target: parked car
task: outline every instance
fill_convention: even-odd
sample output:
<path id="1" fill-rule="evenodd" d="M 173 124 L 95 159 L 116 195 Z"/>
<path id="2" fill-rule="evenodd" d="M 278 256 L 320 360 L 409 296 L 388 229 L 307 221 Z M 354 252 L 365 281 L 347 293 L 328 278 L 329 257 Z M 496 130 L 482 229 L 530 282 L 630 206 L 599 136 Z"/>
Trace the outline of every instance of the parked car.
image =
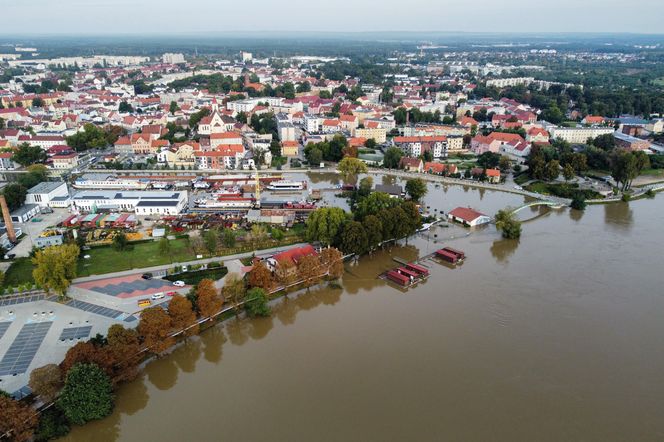
<path id="1" fill-rule="evenodd" d="M 141 278 L 147 280 L 151 280 L 153 278 L 153 274 L 148 272 L 149 273 L 146 273 L 142 274 Z"/>
<path id="2" fill-rule="evenodd" d="M 183 287 L 185 286 L 185 282 L 180 280 L 172 282 L 174 283 L 172 284 L 177 287 Z"/>
<path id="3" fill-rule="evenodd" d="M 151 298 L 152 300 L 156 300 L 163 299 L 165 295 L 161 292 L 160 292 L 152 295 Z"/>
<path id="4" fill-rule="evenodd" d="M 174 291 L 169 291 L 171 292 L 167 292 L 166 295 L 170 297 L 176 296 L 178 293 Z"/>

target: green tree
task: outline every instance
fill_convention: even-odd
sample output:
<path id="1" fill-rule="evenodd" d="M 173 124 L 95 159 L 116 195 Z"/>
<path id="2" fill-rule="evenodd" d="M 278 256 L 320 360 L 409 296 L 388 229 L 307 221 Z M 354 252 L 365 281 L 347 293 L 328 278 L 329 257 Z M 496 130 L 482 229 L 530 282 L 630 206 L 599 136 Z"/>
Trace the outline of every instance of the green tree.
<path id="1" fill-rule="evenodd" d="M 584 197 L 583 199 L 583 196 L 575 195 L 575 196 L 572 200 L 570 206 L 572 209 L 579 210 L 585 210 L 586 206 L 586 202 Z"/>
<path id="2" fill-rule="evenodd" d="M 42 442 L 58 439 L 68 434 L 70 430 L 69 422 L 63 412 L 56 406 L 44 409 L 39 416 L 39 421 L 38 426 L 35 432 L 35 441 Z"/>
<path id="3" fill-rule="evenodd" d="M 23 166 L 29 166 L 37 163 L 41 163 L 45 161 L 47 157 L 46 153 L 41 147 L 37 146 L 33 146 L 28 143 L 21 143 L 18 147 L 14 152 L 12 156 L 12 160 L 19 164 Z"/>
<path id="4" fill-rule="evenodd" d="M 2 190 L 2 192 L 5 197 L 8 206 L 10 210 L 14 210 L 20 207 L 24 204 L 27 194 L 27 189 L 21 185 L 16 183 L 10 183 L 5 186 Z"/>
<path id="5" fill-rule="evenodd" d="M 572 164 L 566 164 L 563 168 L 563 176 L 565 180 L 565 181 L 569 181 L 573 179 L 575 175 L 575 173 L 574 168 L 570 165 Z"/>
<path id="6" fill-rule="evenodd" d="M 510 169 L 511 167 L 511 163 L 510 158 L 504 155 L 500 157 L 498 166 L 502 173 L 507 173 Z"/>
<path id="7" fill-rule="evenodd" d="M 354 221 L 350 221 L 344 225 L 343 229 L 340 235 L 340 249 L 347 254 L 362 254 L 368 249 L 368 238 L 364 227 L 360 222 Z"/>
<path id="8" fill-rule="evenodd" d="M 173 115 L 180 109 L 176 102 L 175 101 L 171 101 L 169 107 L 169 112 Z"/>
<path id="9" fill-rule="evenodd" d="M 383 161 L 383 165 L 387 168 L 391 169 L 395 169 L 399 168 L 400 162 L 403 155 L 402 150 L 396 147 L 391 147 L 387 149 L 384 155 Z"/>
<path id="10" fill-rule="evenodd" d="M 112 245 L 113 249 L 117 251 L 123 251 L 127 248 L 128 242 L 127 235 L 123 232 L 117 232 L 113 238 Z"/>
<path id="11" fill-rule="evenodd" d="M 356 158 L 348 157 L 344 157 L 338 165 L 338 170 L 346 182 L 356 182 L 357 176 L 362 173 L 367 173 L 368 169 L 365 163 L 360 160 Z"/>
<path id="12" fill-rule="evenodd" d="M 362 223 L 365 231 L 367 235 L 367 244 L 369 251 L 374 250 L 382 241 L 383 227 L 381 221 L 374 215 L 368 215 L 363 219 Z"/>
<path id="13" fill-rule="evenodd" d="M 336 238 L 344 223 L 349 219 L 349 215 L 342 209 L 337 207 L 325 207 L 317 209 L 311 213 L 306 222 L 307 231 L 306 232 L 307 239 L 310 241 L 319 241 L 325 245 L 330 245 L 334 243 Z"/>
<path id="14" fill-rule="evenodd" d="M 203 239 L 205 246 L 206 250 L 211 254 L 215 254 L 217 247 L 217 242 L 218 234 L 213 230 L 207 230 L 203 235 Z"/>
<path id="15" fill-rule="evenodd" d="M 134 112 L 134 110 L 131 104 L 125 101 L 121 101 L 118 108 L 118 112 L 123 113 L 130 113 Z"/>
<path id="16" fill-rule="evenodd" d="M 501 232 L 503 237 L 507 239 L 516 239 L 520 238 L 521 234 L 521 222 L 516 219 L 514 213 L 507 209 L 497 211 L 495 218 L 496 228 Z"/>
<path id="17" fill-rule="evenodd" d="M 32 259 L 32 262 L 35 267 L 32 273 L 36 283 L 48 292 L 52 290 L 59 294 L 62 299 L 71 282 L 76 276 L 77 262 L 80 250 L 76 244 L 64 244 L 63 245 L 47 247 L 45 249 L 38 251 Z"/>
<path id="18" fill-rule="evenodd" d="M 84 130 L 66 138 L 68 145 L 77 151 L 84 151 L 90 149 L 97 149 L 104 148 L 113 143 L 115 136 L 98 127 L 91 123 L 84 124 Z"/>
<path id="19" fill-rule="evenodd" d="M 415 201 L 419 201 L 428 191 L 427 185 L 425 181 L 420 178 L 413 178 L 406 181 L 405 189 L 408 195 Z"/>
<path id="20" fill-rule="evenodd" d="M 364 197 L 368 196 L 371 192 L 373 185 L 373 179 L 370 175 L 361 179 L 358 188 L 358 195 L 362 197 Z"/>
<path id="21" fill-rule="evenodd" d="M 158 247 L 160 255 L 163 255 L 168 256 L 170 253 L 171 248 L 169 239 L 165 236 L 159 239 Z"/>
<path id="22" fill-rule="evenodd" d="M 57 401 L 58 407 L 62 410 L 69 421 L 78 425 L 82 425 L 89 421 L 104 418 L 112 412 L 114 404 L 111 381 L 106 373 L 98 366 L 94 364 L 78 363 L 67 373 L 65 384 Z"/>
<path id="23" fill-rule="evenodd" d="M 560 164 L 558 160 L 550 160 L 546 165 L 545 172 L 545 176 L 547 180 L 552 181 L 558 178 L 558 177 L 560 173 Z"/>
<path id="24" fill-rule="evenodd" d="M 226 248 L 230 248 L 234 247 L 236 242 L 236 238 L 235 235 L 231 229 L 225 228 L 222 233 L 221 235 L 221 239 L 222 243 Z"/>
<path id="25" fill-rule="evenodd" d="M 270 315 L 271 311 L 266 293 L 261 287 L 255 287 L 247 291 L 246 296 L 245 308 L 249 317 L 266 317 Z"/>

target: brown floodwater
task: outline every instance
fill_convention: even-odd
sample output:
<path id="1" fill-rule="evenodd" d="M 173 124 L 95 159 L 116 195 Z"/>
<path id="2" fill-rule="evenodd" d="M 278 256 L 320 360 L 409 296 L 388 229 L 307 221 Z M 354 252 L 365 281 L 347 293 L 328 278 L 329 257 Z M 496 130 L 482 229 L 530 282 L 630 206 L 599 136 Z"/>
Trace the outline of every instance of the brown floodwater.
<path id="1" fill-rule="evenodd" d="M 491 225 L 471 233 L 458 227 L 440 228 L 348 265 L 341 289 L 321 287 L 276 300 L 270 319 L 231 319 L 178 347 L 172 354 L 149 363 L 141 377 L 119 389 L 114 415 L 73 430 L 67 441 L 159 440 L 288 441 L 516 440 L 656 441 L 664 439 L 664 300 L 662 253 L 664 218 L 663 195 L 654 200 L 590 207 L 584 212 L 526 209 L 521 241 L 503 240 Z M 424 261 L 433 274 L 425 282 L 404 292 L 376 277 L 396 265 L 393 256 L 411 260 L 429 254 L 444 243 L 465 251 L 469 259 L 456 269 L 433 261 Z M 425 204 L 444 212 L 458 205 L 470 205 L 491 214 L 505 206 L 523 204 L 521 196 L 469 189 L 432 186 Z"/>

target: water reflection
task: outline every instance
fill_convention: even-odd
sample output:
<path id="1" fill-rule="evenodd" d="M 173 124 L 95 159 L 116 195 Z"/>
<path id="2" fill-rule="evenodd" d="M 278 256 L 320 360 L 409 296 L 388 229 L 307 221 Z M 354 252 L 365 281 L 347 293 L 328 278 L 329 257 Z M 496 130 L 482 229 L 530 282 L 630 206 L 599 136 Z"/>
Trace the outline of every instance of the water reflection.
<path id="1" fill-rule="evenodd" d="M 570 209 L 569 212 L 569 216 L 573 221 L 578 222 L 582 219 L 584 214 L 584 210 L 580 210 Z"/>
<path id="2" fill-rule="evenodd" d="M 203 347 L 203 355 L 205 360 L 214 364 L 218 364 L 221 360 L 223 355 L 222 348 L 227 339 L 222 327 L 218 326 L 214 326 L 204 332 Z"/>
<path id="3" fill-rule="evenodd" d="M 619 202 L 621 203 L 605 204 L 604 207 L 605 221 L 606 225 L 617 230 L 626 231 L 631 229 L 633 222 L 633 212 L 629 203 Z"/>
<path id="4" fill-rule="evenodd" d="M 188 373 L 194 372 L 198 361 L 201 355 L 201 343 L 199 337 L 188 339 L 174 350 L 172 357 L 175 359 L 177 365 L 183 372 Z"/>
<path id="5" fill-rule="evenodd" d="M 161 359 L 157 359 L 150 363 L 146 368 L 148 380 L 159 390 L 167 390 L 173 387 L 177 383 L 179 371 L 174 358 L 169 356 L 167 356 Z"/>
<path id="6" fill-rule="evenodd" d="M 519 245 L 519 239 L 501 239 L 493 242 L 490 249 L 492 256 L 500 263 L 505 263 L 509 262 L 509 258 L 514 254 Z"/>
<path id="7" fill-rule="evenodd" d="M 274 325 L 274 320 L 272 316 L 262 318 L 257 318 L 251 321 L 250 322 L 250 326 L 248 330 L 248 334 L 252 339 L 257 340 L 261 340 L 273 329 Z"/>

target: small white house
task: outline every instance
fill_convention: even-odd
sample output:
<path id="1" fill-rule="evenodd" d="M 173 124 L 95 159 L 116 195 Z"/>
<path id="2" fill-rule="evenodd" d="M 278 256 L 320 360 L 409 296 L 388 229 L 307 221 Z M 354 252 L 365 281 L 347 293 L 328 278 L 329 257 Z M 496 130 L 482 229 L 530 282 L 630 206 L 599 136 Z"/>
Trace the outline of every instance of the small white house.
<path id="1" fill-rule="evenodd" d="M 448 219 L 451 221 L 456 222 L 473 227 L 485 224 L 487 224 L 491 221 L 490 217 L 482 213 L 470 208 L 459 207 L 454 209 L 448 213 Z"/>

